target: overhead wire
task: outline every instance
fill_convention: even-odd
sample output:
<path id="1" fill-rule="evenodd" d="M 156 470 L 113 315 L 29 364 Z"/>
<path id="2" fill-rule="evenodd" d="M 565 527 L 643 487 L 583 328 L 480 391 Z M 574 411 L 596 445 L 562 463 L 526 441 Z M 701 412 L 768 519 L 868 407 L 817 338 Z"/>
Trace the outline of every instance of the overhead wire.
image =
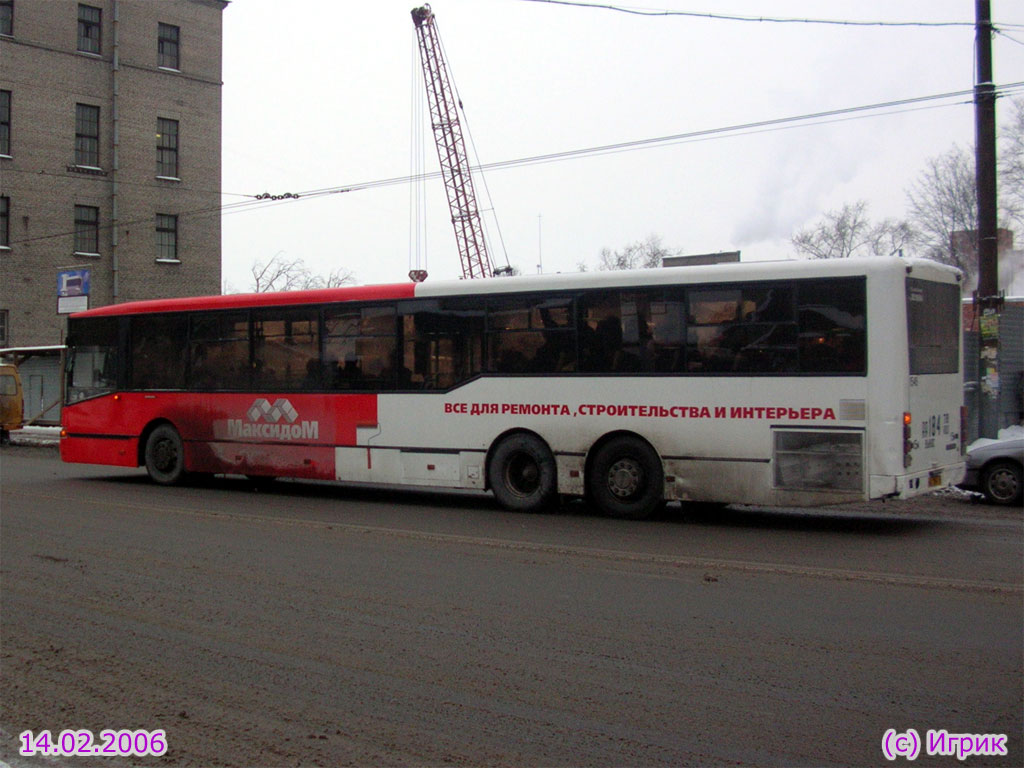
<path id="1" fill-rule="evenodd" d="M 699 130 L 657 137 L 647 138 L 492 162 L 476 166 L 471 170 L 484 171 L 523 167 L 588 157 L 593 157 L 683 143 L 731 138 L 765 132 L 873 117 L 878 117 L 930 108 L 960 106 L 971 103 L 966 97 L 973 97 L 973 88 L 957 91 L 849 107 Z M 440 171 L 433 171 L 284 194 L 265 197 L 250 194 L 246 200 L 220 205 L 180 211 L 176 215 L 184 217 L 223 216 L 329 196 L 416 182 L 441 177 Z M 1024 92 L 1024 81 L 996 86 L 997 97 L 1013 96 Z M 12 245 L 74 235 L 74 229 L 60 233 L 40 235 L 11 241 Z M 120 222 L 119 225 L 147 223 L 152 217 Z M 946 100 L 949 104 L 927 104 Z M 110 228 L 103 224 L 100 229 Z"/>
<path id="2" fill-rule="evenodd" d="M 832 25 L 843 26 L 872 27 L 974 27 L 974 22 L 949 21 L 945 22 L 899 21 L 849 20 L 760 16 L 643 8 L 606 4 L 582 2 L 578 0 L 519 0 L 526 2 L 612 11 L 635 15 L 667 17 L 673 16 L 716 20 L 763 23 Z"/>
<path id="3" fill-rule="evenodd" d="M 519 167 L 582 157 L 595 156 L 701 139 L 724 138 L 751 134 L 768 128 L 797 127 L 800 123 L 823 122 L 827 119 L 859 113 L 878 112 L 878 115 L 864 115 L 868 117 L 900 113 L 899 108 L 934 101 L 961 99 L 973 95 L 972 88 L 958 91 L 843 108 L 799 115 L 765 120 L 669 135 L 576 149 L 493 162 L 474 167 L 474 171 Z M 303 196 L 327 194 L 360 190 L 410 182 L 412 177 L 392 177 L 392 178 L 308 191 Z M 1012 95 L 1024 88 L 1024 81 L 997 86 L 997 95 Z M 436 178 L 441 174 L 435 171 L 425 175 L 424 178 Z M 944 106 L 954 106 L 970 102 L 958 101 Z"/>
<path id="4" fill-rule="evenodd" d="M 998 35 L 1010 41 L 1020 45 L 1024 46 L 1024 41 L 1019 40 L 1000 29 L 994 27 L 993 31 Z"/>

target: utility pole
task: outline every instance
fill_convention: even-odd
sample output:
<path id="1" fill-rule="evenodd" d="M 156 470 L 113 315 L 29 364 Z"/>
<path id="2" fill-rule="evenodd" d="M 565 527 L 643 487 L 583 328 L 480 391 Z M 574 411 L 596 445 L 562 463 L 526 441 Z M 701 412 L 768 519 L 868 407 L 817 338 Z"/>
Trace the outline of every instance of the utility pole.
<path id="1" fill-rule="evenodd" d="M 992 61 L 992 29 L 989 0 L 976 0 L 976 39 L 977 81 L 974 90 L 976 142 L 976 176 L 978 211 L 979 295 L 983 301 L 998 296 L 996 143 L 995 96 Z"/>
<path id="2" fill-rule="evenodd" d="M 1001 425 L 999 362 L 999 325 L 1001 304 L 998 286 L 997 203 L 995 93 L 992 62 L 992 26 L 989 0 L 976 0 L 976 59 L 977 81 L 974 89 L 976 148 L 976 179 L 978 214 L 977 246 L 979 278 L 974 310 L 979 319 L 980 338 L 979 383 L 980 389 L 979 436 L 995 438 Z"/>

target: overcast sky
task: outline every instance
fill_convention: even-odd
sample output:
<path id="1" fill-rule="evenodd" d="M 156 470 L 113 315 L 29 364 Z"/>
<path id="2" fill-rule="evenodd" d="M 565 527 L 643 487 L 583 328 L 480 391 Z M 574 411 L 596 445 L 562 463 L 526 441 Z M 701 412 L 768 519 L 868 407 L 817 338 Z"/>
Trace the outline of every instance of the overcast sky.
<path id="1" fill-rule="evenodd" d="M 972 27 L 873 27 L 734 21 L 674 16 L 651 16 L 513 0 L 437 0 L 431 4 L 481 164 L 492 163 L 970 89 L 974 71 Z M 297 193 L 354 186 L 410 175 L 413 95 L 424 89 L 408 0 L 292 0 L 233 0 L 224 13 L 223 279 L 237 290 L 249 287 L 251 263 L 281 255 L 302 258 L 316 273 L 346 267 L 363 283 L 406 281 L 410 264 L 410 185 L 401 183 L 259 206 L 243 195 Z M 973 141 L 973 109 L 965 97 L 831 119 L 615 153 L 487 171 L 485 177 L 504 245 L 498 239 L 493 216 L 486 214 L 494 262 L 509 261 L 525 273 L 571 271 L 582 261 L 594 264 L 602 248 L 617 249 L 653 234 L 688 254 L 741 249 L 744 260 L 792 257 L 790 235 L 848 201 L 867 200 L 873 219 L 905 215 L 905 192 L 929 158 Z M 974 22 L 972 0 L 653 0 L 644 8 L 752 16 L 883 21 Z M 442 182 L 427 180 L 427 266 L 433 281 L 461 275 Z M 1024 3 L 992 0 L 994 22 L 1017 25 L 993 43 L 996 84 L 1024 81 Z M 426 130 L 427 171 L 438 169 L 430 130 Z M 476 175 L 477 193 L 487 207 L 484 183 Z"/>

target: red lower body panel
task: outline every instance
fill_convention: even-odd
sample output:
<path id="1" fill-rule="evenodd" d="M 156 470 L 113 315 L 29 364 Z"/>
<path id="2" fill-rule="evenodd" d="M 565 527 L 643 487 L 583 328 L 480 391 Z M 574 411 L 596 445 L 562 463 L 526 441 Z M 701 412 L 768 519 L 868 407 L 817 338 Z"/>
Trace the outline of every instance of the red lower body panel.
<path id="1" fill-rule="evenodd" d="M 99 464 L 130 467 L 138 467 L 138 439 L 131 437 L 105 437 L 101 438 L 66 436 L 60 439 L 60 451 L 62 460 L 66 462 Z"/>
<path id="2" fill-rule="evenodd" d="M 335 479 L 335 453 L 333 447 L 304 445 L 270 444 L 223 442 L 195 443 L 185 444 L 186 466 L 187 471 L 222 474 L 237 474 L 327 480 Z"/>

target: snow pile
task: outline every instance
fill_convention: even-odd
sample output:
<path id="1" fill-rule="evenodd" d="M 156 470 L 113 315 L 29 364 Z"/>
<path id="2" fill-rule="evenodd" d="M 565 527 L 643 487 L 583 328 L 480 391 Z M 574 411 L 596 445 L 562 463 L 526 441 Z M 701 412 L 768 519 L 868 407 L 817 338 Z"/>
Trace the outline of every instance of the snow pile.
<path id="1" fill-rule="evenodd" d="M 61 427 L 51 427 L 29 426 L 21 429 L 10 431 L 10 437 L 11 443 L 15 445 L 58 445 Z"/>

